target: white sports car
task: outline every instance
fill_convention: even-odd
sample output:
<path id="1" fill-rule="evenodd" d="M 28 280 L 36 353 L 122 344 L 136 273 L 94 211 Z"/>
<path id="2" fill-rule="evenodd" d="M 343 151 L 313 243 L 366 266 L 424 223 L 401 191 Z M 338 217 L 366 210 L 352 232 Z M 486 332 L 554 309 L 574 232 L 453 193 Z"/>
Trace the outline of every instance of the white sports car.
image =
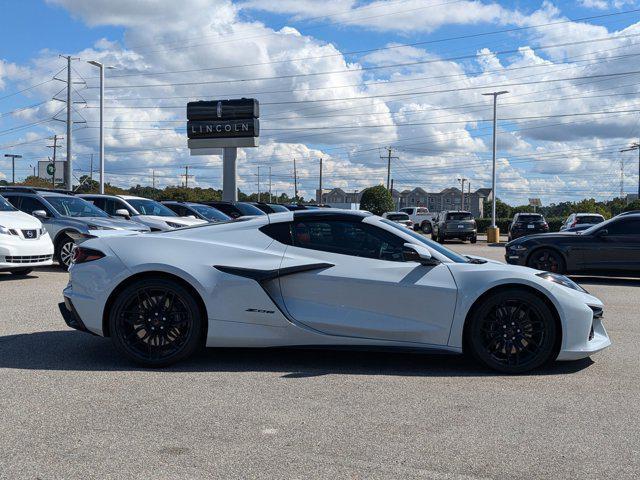
<path id="1" fill-rule="evenodd" d="M 462 256 L 394 222 L 367 213 L 323 209 L 271 214 L 255 218 L 128 237 L 90 239 L 76 248 L 61 310 L 68 326 L 111 338 L 118 351 L 135 362 L 150 367 L 162 367 L 186 358 L 202 345 L 215 347 L 344 346 L 392 347 L 467 353 L 480 362 L 499 371 L 515 373 L 530 370 L 552 360 L 573 360 L 589 356 L 611 345 L 602 323 L 603 304 L 568 278 L 527 268 Z"/>

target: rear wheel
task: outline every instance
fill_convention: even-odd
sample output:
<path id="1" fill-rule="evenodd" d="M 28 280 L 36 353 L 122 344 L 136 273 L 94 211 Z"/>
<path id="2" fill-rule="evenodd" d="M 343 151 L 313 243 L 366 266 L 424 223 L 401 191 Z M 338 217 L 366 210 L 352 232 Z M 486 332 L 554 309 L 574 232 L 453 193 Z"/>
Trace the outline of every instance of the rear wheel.
<path id="1" fill-rule="evenodd" d="M 74 241 L 68 236 L 63 234 L 61 238 L 57 241 L 55 251 L 55 256 L 58 262 L 59 266 L 65 270 L 68 270 L 71 264 L 72 257 L 74 245 Z"/>
<path id="2" fill-rule="evenodd" d="M 430 222 L 426 221 L 422 223 L 421 228 L 422 232 L 426 234 L 427 234 L 431 233 L 432 229 Z"/>
<path id="3" fill-rule="evenodd" d="M 470 242 L 473 244 L 477 243 L 477 236 L 474 236 L 470 238 Z"/>
<path id="4" fill-rule="evenodd" d="M 445 243 L 445 238 L 443 234 L 441 233 L 440 232 L 437 236 L 437 239 L 438 243 L 443 244 Z"/>
<path id="5" fill-rule="evenodd" d="M 203 329 L 203 313 L 192 294 L 180 284 L 171 280 L 159 278 L 139 280 L 126 287 L 118 296 L 110 310 L 109 321 L 109 332 L 115 347 L 130 360 L 143 366 L 159 368 L 173 364 L 190 356 L 200 347 Z"/>
<path id="6" fill-rule="evenodd" d="M 23 268 L 25 269 L 20 269 L 12 270 L 9 272 L 13 275 L 20 276 L 24 276 L 30 274 L 33 270 L 33 268 Z"/>
<path id="7" fill-rule="evenodd" d="M 561 255 L 554 250 L 548 249 L 541 249 L 533 252 L 528 260 L 527 265 L 528 266 L 535 269 L 557 273 L 565 273 L 565 264 Z"/>
<path id="8" fill-rule="evenodd" d="M 543 300 L 531 292 L 517 289 L 512 289 L 489 296 L 473 314 L 467 332 L 467 345 L 472 355 L 479 361 L 492 369 L 507 373 L 520 373 L 540 367 L 554 358 L 556 341 L 558 333 L 553 313 Z"/>

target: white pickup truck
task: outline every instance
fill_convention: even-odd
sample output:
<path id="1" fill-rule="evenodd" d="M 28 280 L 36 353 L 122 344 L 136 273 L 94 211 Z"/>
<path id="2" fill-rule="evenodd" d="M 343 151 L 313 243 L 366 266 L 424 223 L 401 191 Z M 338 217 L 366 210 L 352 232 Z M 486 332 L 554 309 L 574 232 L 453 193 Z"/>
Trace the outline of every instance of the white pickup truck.
<path id="1" fill-rule="evenodd" d="M 425 233 L 431 233 L 432 227 L 432 222 L 434 214 L 430 213 L 427 207 L 407 207 L 400 209 L 400 211 L 409 215 L 410 219 L 413 223 L 415 230 L 421 230 Z"/>

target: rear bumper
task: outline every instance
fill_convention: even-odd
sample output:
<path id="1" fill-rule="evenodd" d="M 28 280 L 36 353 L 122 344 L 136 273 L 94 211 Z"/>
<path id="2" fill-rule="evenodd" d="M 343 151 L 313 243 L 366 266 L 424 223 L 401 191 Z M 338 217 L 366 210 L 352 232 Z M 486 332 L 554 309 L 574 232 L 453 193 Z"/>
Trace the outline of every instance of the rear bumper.
<path id="1" fill-rule="evenodd" d="M 456 230 L 445 230 L 444 233 L 445 238 L 469 238 L 477 236 L 477 230 L 458 229 Z"/>
<path id="2" fill-rule="evenodd" d="M 69 298 L 65 296 L 64 298 L 64 302 L 60 302 L 58 305 L 61 314 L 66 324 L 71 328 L 81 331 L 94 334 L 88 330 L 74 307 L 72 302 Z"/>

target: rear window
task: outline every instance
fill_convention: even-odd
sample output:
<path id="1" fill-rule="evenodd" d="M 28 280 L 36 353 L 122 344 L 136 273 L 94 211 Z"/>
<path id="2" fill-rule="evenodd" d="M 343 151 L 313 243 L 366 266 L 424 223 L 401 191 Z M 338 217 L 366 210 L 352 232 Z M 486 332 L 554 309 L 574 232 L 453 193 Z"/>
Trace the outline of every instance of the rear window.
<path id="1" fill-rule="evenodd" d="M 522 223 L 527 223 L 540 222 L 544 221 L 544 219 L 542 215 L 520 215 L 517 220 L 517 222 Z"/>
<path id="2" fill-rule="evenodd" d="M 455 221 L 464 220 L 472 220 L 473 218 L 470 212 L 452 212 L 447 214 L 447 220 L 457 220 Z"/>
<path id="3" fill-rule="evenodd" d="M 386 218 L 388 218 L 390 220 L 396 221 L 409 220 L 409 216 L 407 214 L 403 213 L 398 213 L 394 214 L 388 214 Z"/>
<path id="4" fill-rule="evenodd" d="M 429 210 L 426 208 L 418 208 L 417 210 L 417 214 L 420 215 L 422 215 L 429 214 Z"/>
<path id="5" fill-rule="evenodd" d="M 578 224 L 596 224 L 604 221 L 603 217 L 596 215 L 592 215 L 594 216 L 581 216 L 577 217 L 576 222 Z"/>

